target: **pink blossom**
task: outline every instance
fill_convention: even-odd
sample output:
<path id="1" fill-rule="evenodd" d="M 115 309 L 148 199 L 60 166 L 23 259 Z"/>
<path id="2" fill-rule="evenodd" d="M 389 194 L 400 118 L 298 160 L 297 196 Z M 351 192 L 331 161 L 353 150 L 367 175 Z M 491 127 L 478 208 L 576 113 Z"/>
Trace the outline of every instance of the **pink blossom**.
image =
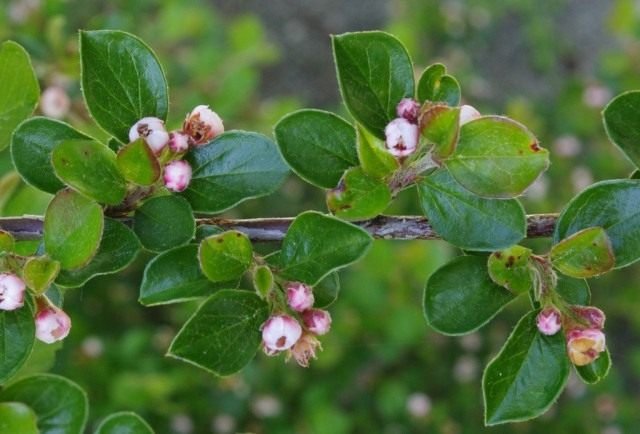
<path id="1" fill-rule="evenodd" d="M 386 141 L 385 143 L 386 147 L 391 154 L 397 158 L 401 157 L 405 157 L 413 153 L 417 148 L 419 131 L 418 126 L 403 118 L 396 118 L 387 125 L 385 129 Z"/>
<path id="2" fill-rule="evenodd" d="M 175 153 L 179 153 L 187 151 L 189 147 L 189 136 L 181 132 L 177 131 L 172 131 L 174 132 L 169 133 L 169 140 L 168 144 L 170 149 Z"/>
<path id="3" fill-rule="evenodd" d="M 412 123 L 417 123 L 417 121 L 420 109 L 420 106 L 418 102 L 411 98 L 403 98 L 398 104 L 396 108 L 396 112 L 398 117 L 403 118 L 407 120 Z"/>
<path id="4" fill-rule="evenodd" d="M 180 192 L 185 190 L 188 186 L 192 177 L 192 169 L 188 162 L 181 160 L 174 161 L 166 165 L 164 169 L 164 177 L 163 177 L 166 188 L 175 192 Z"/>
<path id="5" fill-rule="evenodd" d="M 604 351 L 606 347 L 605 335 L 600 329 L 575 329 L 567 332 L 567 350 L 571 362 L 577 366 L 583 366 L 589 364 L 599 357 L 600 353 Z"/>
<path id="6" fill-rule="evenodd" d="M 587 328 L 598 329 L 603 329 L 606 317 L 603 311 L 596 307 L 590 306 L 572 306 L 571 308 L 574 313 L 587 324 Z"/>
<path id="7" fill-rule="evenodd" d="M 558 310 L 552 307 L 543 310 L 539 313 L 536 320 L 538 329 L 542 334 L 547 335 L 553 335 L 557 333 L 561 328 L 561 319 L 560 314 Z"/>
<path id="8" fill-rule="evenodd" d="M 71 328 L 71 321 L 68 315 L 62 310 L 52 305 L 48 305 L 40 308 L 36 315 L 35 321 L 36 327 L 36 337 L 43 342 L 50 344 L 63 339 L 68 335 Z"/>
<path id="9" fill-rule="evenodd" d="M 293 318 L 287 315 L 273 315 L 263 324 L 262 331 L 262 337 L 264 349 L 267 354 L 272 355 L 278 352 L 286 350 L 292 347 L 300 338 L 302 334 L 302 328 L 298 322 Z"/>
<path id="10" fill-rule="evenodd" d="M 332 320 L 330 315 L 328 311 L 319 309 L 311 309 L 303 312 L 302 317 L 306 328 L 311 332 L 317 335 L 323 335 L 327 333 L 330 329 L 331 324 Z"/>
<path id="11" fill-rule="evenodd" d="M 302 312 L 312 307 L 314 303 L 314 296 L 311 287 L 302 283 L 296 282 L 292 282 L 288 284 L 286 291 L 287 303 L 294 311 Z"/>

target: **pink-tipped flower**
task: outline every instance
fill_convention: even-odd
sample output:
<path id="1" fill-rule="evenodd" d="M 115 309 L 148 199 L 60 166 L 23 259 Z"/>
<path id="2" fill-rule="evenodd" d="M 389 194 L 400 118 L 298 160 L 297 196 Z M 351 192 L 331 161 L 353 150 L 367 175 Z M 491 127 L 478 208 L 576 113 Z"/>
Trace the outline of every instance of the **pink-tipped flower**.
<path id="1" fill-rule="evenodd" d="M 460 110 L 459 125 L 461 126 L 474 120 L 482 116 L 481 115 L 480 112 L 472 106 L 468 105 L 461 105 Z"/>
<path id="2" fill-rule="evenodd" d="M 571 306 L 572 311 L 583 321 L 587 324 L 586 328 L 599 329 L 603 329 L 605 321 L 606 318 L 604 312 L 598 308 L 591 306 L 579 306 Z"/>
<path id="3" fill-rule="evenodd" d="M 403 118 L 407 120 L 412 123 L 417 123 L 417 121 L 420 109 L 420 106 L 418 102 L 411 98 L 403 98 L 398 104 L 396 108 L 396 112 L 398 117 Z"/>
<path id="4" fill-rule="evenodd" d="M 142 137 L 155 154 L 159 154 L 169 142 L 169 133 L 166 131 L 163 120 L 153 117 L 146 117 L 141 119 L 132 126 L 129 132 L 129 140 L 132 142 Z"/>
<path id="5" fill-rule="evenodd" d="M 199 105 L 192 110 L 187 116 L 183 124 L 183 131 L 191 137 L 194 145 L 198 146 L 206 143 L 224 132 L 224 126 L 220 117 L 206 105 Z"/>
<path id="6" fill-rule="evenodd" d="M 69 334 L 71 327 L 71 321 L 69 317 L 65 312 L 53 305 L 40 306 L 35 318 L 36 332 L 36 337 L 43 342 L 50 344 L 63 339 Z"/>
<path id="7" fill-rule="evenodd" d="M 561 317 L 559 311 L 552 307 L 548 307 L 550 308 L 546 308 L 539 313 L 536 320 L 538 329 L 542 334 L 547 335 L 553 335 L 557 333 L 561 328 Z"/>
<path id="8" fill-rule="evenodd" d="M 386 141 L 385 143 L 386 147 L 391 154 L 396 157 L 405 157 L 413 153 L 417 149 L 419 130 L 417 125 L 410 122 L 406 119 L 402 118 L 396 118 L 387 125 L 385 129 Z"/>
<path id="9" fill-rule="evenodd" d="M 589 364 L 599 357 L 600 353 L 604 351 L 606 346 L 605 337 L 604 333 L 598 329 L 575 329 L 567 333 L 567 347 L 568 355 L 572 363 L 577 366 L 583 366 Z"/>
<path id="10" fill-rule="evenodd" d="M 174 132 L 169 133 L 169 140 L 168 145 L 171 150 L 176 153 L 181 153 L 187 151 L 189 147 L 189 136 L 181 132 L 177 131 L 172 131 Z"/>
<path id="11" fill-rule="evenodd" d="M 265 353 L 272 355 L 291 348 L 300 338 L 302 334 L 302 328 L 296 320 L 290 316 L 286 315 L 273 315 L 262 325 L 262 339 Z"/>
<path id="12" fill-rule="evenodd" d="M 330 315 L 328 311 L 319 309 L 311 309 L 303 312 L 302 317 L 306 328 L 311 332 L 317 335 L 323 335 L 327 333 L 330 329 L 331 324 L 332 320 Z"/>
<path id="13" fill-rule="evenodd" d="M 287 286 L 286 293 L 288 305 L 295 311 L 302 312 L 312 307 L 314 303 L 314 296 L 311 287 L 302 283 L 296 282 L 290 282 Z"/>
<path id="14" fill-rule="evenodd" d="M 192 177 L 192 169 L 188 162 L 182 160 L 178 160 L 170 163 L 165 166 L 163 179 L 166 187 L 168 189 L 175 192 L 183 192 L 188 186 Z"/>
<path id="15" fill-rule="evenodd" d="M 292 356 L 301 367 L 308 367 L 311 359 L 316 359 L 316 350 L 322 350 L 321 342 L 316 337 L 306 332 L 292 347 L 288 355 L 287 360 Z"/>
<path id="16" fill-rule="evenodd" d="M 24 302 L 24 295 L 26 287 L 24 281 L 14 274 L 8 273 L 2 273 L 0 276 L 0 310 L 4 310 L 8 311 L 17 309 L 23 306 Z"/>

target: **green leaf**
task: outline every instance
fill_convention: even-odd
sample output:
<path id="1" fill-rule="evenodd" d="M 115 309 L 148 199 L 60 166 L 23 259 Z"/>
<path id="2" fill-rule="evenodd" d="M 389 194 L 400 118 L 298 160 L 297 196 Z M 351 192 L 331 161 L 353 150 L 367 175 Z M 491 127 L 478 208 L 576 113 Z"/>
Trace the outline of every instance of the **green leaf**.
<path id="1" fill-rule="evenodd" d="M 51 258 L 59 261 L 62 269 L 73 269 L 81 267 L 88 263 L 95 254 L 99 246 L 102 235 L 104 223 L 102 208 L 95 202 L 72 190 L 62 190 L 53 198 L 46 211 L 44 219 L 44 244 L 45 250 Z"/>
<path id="2" fill-rule="evenodd" d="M 488 365 L 483 376 L 483 387 L 485 406 L 485 424 L 490 425 L 527 420 L 543 414 L 555 401 L 563 389 L 569 376 L 570 364 L 566 352 L 564 335 L 560 333 L 550 336 L 543 335 L 536 327 L 536 317 L 539 311 L 531 311 L 520 320 L 500 352 Z"/>
<path id="3" fill-rule="evenodd" d="M 253 283 L 254 287 L 258 293 L 263 297 L 261 298 L 266 298 L 273 287 L 274 283 L 274 276 L 269 266 L 265 265 L 260 266 L 256 267 L 253 273 Z"/>
<path id="4" fill-rule="evenodd" d="M 187 161 L 191 164 L 193 171 L 193 178 L 187 190 L 181 194 L 189 200 L 195 212 L 210 213 L 221 212 L 245 200 L 271 194 L 280 186 L 289 171 L 281 158 L 274 143 L 263 135 L 241 131 L 230 131 L 219 136 L 206 146 L 194 149 L 187 154 Z"/>
<path id="5" fill-rule="evenodd" d="M 605 349 L 605 351 L 601 353 L 597 359 L 591 363 L 583 366 L 574 366 L 579 377 L 587 384 L 596 384 L 607 376 L 610 370 L 612 362 L 608 349 Z"/>
<path id="6" fill-rule="evenodd" d="M 130 412 L 119 412 L 110 415 L 101 421 L 93 434 L 152 434 L 155 432 L 152 429 L 141 417 L 134 413 Z"/>
<path id="7" fill-rule="evenodd" d="M 9 434 L 39 434 L 36 415 L 29 407 L 24 404 L 15 402 L 0 403 L 0 433 Z"/>
<path id="8" fill-rule="evenodd" d="M 375 217 L 383 212 L 388 206 L 391 201 L 391 192 L 387 184 L 380 179 L 372 177 L 367 174 L 359 167 L 354 167 L 347 171 L 338 186 L 338 187 L 327 192 L 327 205 L 330 211 L 335 215 L 341 218 L 349 220 L 362 220 Z"/>
<path id="9" fill-rule="evenodd" d="M 27 286 L 32 289 L 35 293 L 40 294 L 46 291 L 56 278 L 60 270 L 60 263 L 45 256 L 36 256 L 30 258 L 25 264 L 23 270 L 23 278 Z"/>
<path id="10" fill-rule="evenodd" d="M 356 149 L 356 133 L 352 125 L 342 118 L 332 113 L 320 110 L 306 109 L 294 112 L 281 119 L 275 127 L 274 131 L 276 140 L 283 157 L 296 174 L 309 183 L 324 188 L 332 188 L 336 186 L 345 171 L 351 167 L 358 165 L 358 157 Z"/>
<path id="11" fill-rule="evenodd" d="M 0 391 L 0 401 L 5 402 L 11 401 L 24 403 L 34 411 L 38 418 L 37 424 L 41 434 L 82 434 L 87 420 L 88 412 L 88 404 L 85 392 L 76 384 L 60 376 L 48 374 L 40 374 L 25 378 Z"/>
<path id="12" fill-rule="evenodd" d="M 313 287 L 313 292 L 315 300 L 314 306 L 317 308 L 327 308 L 337 300 L 340 289 L 340 282 L 338 273 L 331 273 L 324 278 Z"/>
<path id="13" fill-rule="evenodd" d="M 556 290 L 568 304 L 583 305 L 589 305 L 591 300 L 591 295 L 589 286 L 586 280 L 572 278 L 561 274 L 557 276 L 558 280 Z"/>
<path id="14" fill-rule="evenodd" d="M 282 277 L 292 281 L 298 281 L 313 285 L 331 272 L 347 266 L 361 258 L 368 250 L 372 242 L 371 236 L 364 230 L 356 226 L 333 217 L 324 215 L 313 211 L 308 211 L 297 216 L 289 228 L 283 241 L 280 256 L 280 273 Z"/>
<path id="15" fill-rule="evenodd" d="M 255 355 L 261 341 L 260 327 L 267 320 L 269 313 L 268 305 L 254 292 L 238 290 L 221 290 L 206 300 L 182 328 L 172 343 L 167 355 L 187 362 L 221 376 L 233 374 L 248 364 Z"/>
<path id="16" fill-rule="evenodd" d="M 7 252 L 13 252 L 15 248 L 15 239 L 11 233 L 0 229 L 0 253 Z"/>
<path id="17" fill-rule="evenodd" d="M 456 246 L 467 250 L 490 251 L 505 248 L 515 244 L 522 240 L 526 234 L 526 216 L 522 205 L 515 199 L 503 200 L 482 198 L 471 193 L 458 184 L 446 170 L 439 170 L 418 182 L 418 192 L 423 212 L 436 232 L 446 240 Z"/>
<path id="18" fill-rule="evenodd" d="M 459 128 L 460 108 L 456 107 L 452 108 L 445 105 L 433 105 L 422 111 L 419 120 L 419 124 L 422 137 L 430 143 L 434 144 L 433 155 L 435 159 L 441 160 L 451 155 L 455 149 L 459 134 Z"/>
<path id="19" fill-rule="evenodd" d="M 461 256 L 451 261 L 434 272 L 427 281 L 424 293 L 424 313 L 427 323 L 436 330 L 446 335 L 460 335 L 472 332 L 483 326 L 499 313 L 508 303 L 515 299 L 514 294 L 493 282 L 487 273 L 486 256 Z"/>
<path id="20" fill-rule="evenodd" d="M 572 277 L 581 278 L 586 278 L 603 274 L 611 270 L 615 264 L 615 259 L 610 241 L 604 229 L 600 227 L 592 227 L 579 231 L 551 247 L 550 258 L 554 267 L 564 274 Z"/>
<path id="21" fill-rule="evenodd" d="M 68 140 L 60 143 L 52 151 L 52 162 L 56 175 L 67 184 L 78 191 L 100 203 L 115 205 L 121 203 L 127 192 L 126 181 L 120 172 L 116 163 L 116 155 L 107 147 L 93 140 Z"/>
<path id="22" fill-rule="evenodd" d="M 237 280 L 246 272 L 253 261 L 253 247 L 248 237 L 240 231 L 228 231 L 221 234 L 209 236 L 200 243 L 198 255 L 201 268 L 206 277 L 213 282 L 221 282 Z"/>
<path id="23" fill-rule="evenodd" d="M 555 229 L 553 238 L 554 244 L 584 229 L 597 226 L 604 229 L 611 243 L 615 257 L 615 268 L 621 268 L 629 265 L 640 259 L 640 215 L 635 204 L 640 203 L 640 180 L 610 180 L 594 184 L 581 192 L 569 202 L 559 217 Z"/>
<path id="24" fill-rule="evenodd" d="M 116 159 L 118 167 L 125 179 L 138 185 L 145 186 L 154 184 L 159 178 L 161 174 L 161 167 L 155 155 L 143 139 L 139 139 L 124 146 L 118 150 Z"/>
<path id="25" fill-rule="evenodd" d="M 377 138 L 367 131 L 361 125 L 357 125 L 357 150 L 362 169 L 367 173 L 379 179 L 383 179 L 392 174 L 395 170 L 399 168 L 399 163 L 385 148 L 384 142 Z"/>
<path id="26" fill-rule="evenodd" d="M 612 142 L 620 148 L 627 157 L 636 167 L 640 167 L 640 91 L 630 91 L 621 94 L 614 98 L 603 110 L 603 119 L 606 132 Z"/>
<path id="27" fill-rule="evenodd" d="M 536 138 L 523 125 L 507 118 L 498 116 L 484 116 L 463 125 L 460 130 L 460 134 L 455 153 L 444 162 L 446 166 L 456 180 L 471 192 L 484 197 L 507 198 L 521 194 L 549 165 L 548 151 L 540 147 Z"/>
<path id="28" fill-rule="evenodd" d="M 32 113 L 38 103 L 40 91 L 38 82 L 27 52 L 18 44 L 12 41 L 5 41 L 0 46 L 0 150 L 4 149 L 10 142 L 12 132 L 18 125 Z"/>
<path id="29" fill-rule="evenodd" d="M 384 138 L 384 128 L 396 115 L 396 107 L 401 99 L 414 96 L 414 79 L 412 62 L 405 48 L 400 41 L 391 35 L 380 31 L 348 33 L 332 37 L 333 50 L 341 93 L 346 106 L 353 117 L 379 138 Z"/>
<path id="30" fill-rule="evenodd" d="M 504 250 L 493 252 L 488 259 L 488 271 L 491 278 L 495 283 L 508 289 L 515 294 L 520 294 L 528 291 L 533 288 L 533 279 L 532 270 L 529 261 L 532 252 L 530 249 L 517 245 L 515 245 Z"/>
<path id="31" fill-rule="evenodd" d="M 461 93 L 460 87 L 457 81 L 453 76 L 446 74 L 446 68 L 443 64 L 438 63 L 428 66 L 420 77 L 417 87 L 418 101 L 423 102 L 427 101 L 434 102 L 442 102 L 447 104 L 452 107 L 459 105 Z"/>
<path id="32" fill-rule="evenodd" d="M 83 93 L 87 107 L 91 115 L 101 127 L 124 143 L 129 143 L 128 134 L 130 129 L 139 119 L 150 116 L 166 120 L 168 109 L 168 94 L 167 83 L 161 65 L 152 50 L 138 38 L 128 33 L 110 30 L 80 31 L 80 43 L 82 86 Z"/>
<path id="33" fill-rule="evenodd" d="M 25 303 L 23 307 L 12 311 L 0 311 L 0 384 L 5 384 L 25 363 L 29 357 L 32 351 L 35 339 L 35 329 L 34 314 L 30 297 L 25 297 Z"/>
<path id="34" fill-rule="evenodd" d="M 135 212 L 133 224 L 133 229 L 144 247 L 150 251 L 161 252 L 187 243 L 195 236 L 195 221 L 189 202 L 180 196 L 168 195 L 155 197 L 145 201 Z"/>
<path id="35" fill-rule="evenodd" d="M 63 287 L 80 287 L 95 276 L 109 274 L 117 272 L 125 268 L 132 263 L 140 250 L 140 243 L 131 229 L 121 222 L 109 218 L 105 218 L 103 235 L 97 252 L 90 262 L 81 268 L 73 270 L 62 270 L 56 279 L 56 284 Z"/>

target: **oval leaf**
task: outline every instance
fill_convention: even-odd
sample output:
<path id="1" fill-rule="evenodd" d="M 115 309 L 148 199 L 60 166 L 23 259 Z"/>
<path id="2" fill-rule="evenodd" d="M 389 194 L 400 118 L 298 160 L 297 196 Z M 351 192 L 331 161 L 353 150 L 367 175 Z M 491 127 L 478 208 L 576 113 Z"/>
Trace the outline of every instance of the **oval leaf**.
<path id="1" fill-rule="evenodd" d="M 612 362 L 608 349 L 605 349 L 605 351 L 601 353 L 598 358 L 591 363 L 583 366 L 574 366 L 579 377 L 587 384 L 595 384 L 599 382 L 607 376 L 610 370 Z"/>
<path id="2" fill-rule="evenodd" d="M 265 265 L 261 265 L 254 268 L 253 277 L 253 283 L 254 287 L 258 293 L 263 297 L 261 298 L 266 298 L 273 287 L 274 283 L 274 276 L 269 266 Z"/>
<path id="3" fill-rule="evenodd" d="M 314 307 L 323 309 L 328 307 L 336 301 L 338 297 L 340 289 L 340 282 L 338 273 L 331 273 L 319 282 L 313 287 L 313 292 L 315 300 Z"/>
<path id="4" fill-rule="evenodd" d="M 29 407 L 24 404 L 15 402 L 0 403 L 0 433 L 11 434 L 40 434 L 37 425 L 37 419 L 35 413 Z"/>
<path id="5" fill-rule="evenodd" d="M 239 279 L 245 271 L 247 271 L 253 260 L 253 247 L 248 237 L 241 232 L 237 231 L 228 231 L 221 234 L 211 236 L 206 238 L 200 243 L 198 255 L 201 268 L 206 277 L 213 282 L 221 282 Z"/>
<path id="6" fill-rule="evenodd" d="M 135 212 L 133 226 L 134 231 L 145 248 L 151 251 L 160 252 L 188 243 L 195 236 L 195 221 L 191 207 L 187 200 L 178 196 L 169 195 L 155 197 L 145 201 Z"/>
<path id="7" fill-rule="evenodd" d="M 422 137 L 434 146 L 432 153 L 435 159 L 439 161 L 447 157 L 453 153 L 455 149 L 459 134 L 459 129 L 460 109 L 457 107 L 453 108 L 443 105 L 431 105 L 422 110 L 419 120 L 419 126 Z"/>
<path id="8" fill-rule="evenodd" d="M 603 119 L 606 132 L 613 143 L 618 146 L 629 159 L 636 167 L 640 167 L 640 91 L 630 91 L 622 94 L 613 99 L 603 110 Z"/>
<path id="9" fill-rule="evenodd" d="M 517 245 L 500 251 L 493 252 L 489 257 L 487 266 L 490 277 L 495 283 L 508 289 L 515 294 L 520 294 L 528 291 L 533 288 L 533 277 L 532 270 L 529 261 L 532 251 L 530 249 Z"/>
<path id="10" fill-rule="evenodd" d="M 161 167 L 155 155 L 143 139 L 139 139 L 124 146 L 117 151 L 117 165 L 125 179 L 138 185 L 145 186 L 151 185 L 157 181 L 161 174 Z"/>
<path id="11" fill-rule="evenodd" d="M 550 254 L 550 258 L 554 267 L 564 274 L 577 278 L 586 278 L 596 276 L 607 272 L 613 268 L 615 264 L 615 259 L 610 241 L 604 229 L 600 227 L 592 227 L 580 231 L 559 242 L 552 247 Z"/>
<path id="12" fill-rule="evenodd" d="M 47 290 L 56 278 L 60 270 L 60 263 L 45 256 L 36 256 L 29 259 L 24 266 L 23 271 L 23 278 L 28 287 L 32 289 L 35 293 L 40 294 Z"/>
<path id="13" fill-rule="evenodd" d="M 35 329 L 34 314 L 31 303 L 30 297 L 26 297 L 25 304 L 22 308 L 10 311 L 0 311 L 0 385 L 5 383 L 22 367 L 29 357 L 32 351 L 35 339 Z"/>
<path id="14" fill-rule="evenodd" d="M 446 68 L 443 64 L 437 63 L 427 67 L 420 77 L 417 88 L 418 101 L 423 102 L 427 101 L 434 102 L 442 102 L 452 107 L 456 106 L 460 103 L 461 92 L 459 84 L 453 76 L 446 74 Z"/>
<path id="15" fill-rule="evenodd" d="M 349 220 L 362 220 L 375 217 L 383 212 L 388 206 L 391 201 L 391 192 L 387 184 L 380 179 L 369 176 L 359 167 L 355 167 L 348 170 L 345 174 L 337 188 L 327 192 L 327 206 L 332 213 L 341 218 Z"/>
<path id="16" fill-rule="evenodd" d="M 382 179 L 386 178 L 399 168 L 399 163 L 386 149 L 383 141 L 377 138 L 363 128 L 361 125 L 357 125 L 357 150 L 359 158 L 363 171 L 377 178 Z"/>
<path id="17" fill-rule="evenodd" d="M 141 417 L 134 413 L 130 412 L 119 412 L 106 417 L 95 430 L 94 434 L 152 434 L 154 433 L 152 429 Z"/>

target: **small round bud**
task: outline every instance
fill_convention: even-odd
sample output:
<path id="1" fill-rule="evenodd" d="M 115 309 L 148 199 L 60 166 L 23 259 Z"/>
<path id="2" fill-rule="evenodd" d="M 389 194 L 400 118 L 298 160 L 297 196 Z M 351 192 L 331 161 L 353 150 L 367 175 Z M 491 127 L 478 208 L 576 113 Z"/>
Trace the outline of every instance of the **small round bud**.
<path id="1" fill-rule="evenodd" d="M 587 328 L 598 329 L 603 329 L 606 317 L 603 311 L 596 307 L 590 306 L 571 306 L 572 311 L 582 320 L 587 324 Z"/>
<path id="2" fill-rule="evenodd" d="M 132 142 L 142 137 L 154 153 L 158 154 L 162 151 L 169 141 L 169 135 L 166 130 L 163 121 L 154 117 L 146 117 L 141 119 L 132 126 L 129 132 L 129 140 Z"/>
<path id="3" fill-rule="evenodd" d="M 290 351 L 289 357 L 293 357 L 300 366 L 308 368 L 310 360 L 316 358 L 316 349 L 322 350 L 321 343 L 316 337 L 306 332 L 293 346 Z"/>
<path id="4" fill-rule="evenodd" d="M 188 186 L 192 177 L 192 169 L 188 162 L 182 160 L 178 160 L 170 163 L 165 166 L 163 179 L 166 187 L 168 189 L 175 192 L 183 192 Z"/>
<path id="5" fill-rule="evenodd" d="M 319 309 L 311 309 L 303 312 L 302 317 L 306 328 L 311 332 L 317 335 L 323 335 L 327 333 L 330 329 L 331 324 L 332 320 L 330 315 L 328 311 Z"/>
<path id="6" fill-rule="evenodd" d="M 298 322 L 293 318 L 287 315 L 273 315 L 263 324 L 262 331 L 262 335 L 263 345 L 267 354 L 271 355 L 291 348 L 300 338 L 302 334 L 302 328 Z"/>
<path id="7" fill-rule="evenodd" d="M 542 334 L 547 335 L 553 335 L 557 333 L 561 328 L 561 318 L 560 314 L 558 310 L 552 307 L 543 310 L 539 313 L 536 320 L 538 329 Z"/>
<path id="8" fill-rule="evenodd" d="M 314 303 L 314 296 L 311 287 L 302 283 L 296 282 L 292 282 L 288 284 L 286 291 L 287 303 L 294 311 L 302 312 L 312 307 Z"/>
<path id="9" fill-rule="evenodd" d="M 183 125 L 183 131 L 192 138 L 194 145 L 198 146 L 206 143 L 224 132 L 224 126 L 220 117 L 206 105 L 199 105 L 192 110 L 187 116 Z"/>
<path id="10" fill-rule="evenodd" d="M 168 144 L 170 149 L 175 153 L 179 153 L 187 151 L 189 147 L 189 136 L 181 132 L 177 131 L 172 131 L 174 132 L 169 133 L 169 140 Z"/>
<path id="11" fill-rule="evenodd" d="M 403 118 L 396 118 L 387 125 L 385 129 L 386 141 L 385 143 L 386 147 L 391 154 L 397 158 L 400 157 L 405 157 L 413 153 L 416 149 L 418 142 L 418 137 L 419 133 L 418 126 Z"/>
<path id="12" fill-rule="evenodd" d="M 0 276 L 0 310 L 4 310 L 8 311 L 17 309 L 23 306 L 24 302 L 24 294 L 26 287 L 24 282 L 16 275 L 9 273 L 2 273 Z"/>
<path id="13" fill-rule="evenodd" d="M 468 105 L 461 105 L 460 110 L 459 125 L 462 126 L 467 123 L 471 122 L 471 121 L 481 117 L 480 112 L 472 106 Z"/>
<path id="14" fill-rule="evenodd" d="M 600 353 L 604 351 L 606 345 L 604 333 L 600 330 L 596 329 L 575 329 L 567 333 L 567 349 L 569 357 L 572 363 L 577 366 L 583 366 L 589 364 L 599 357 Z"/>
<path id="15" fill-rule="evenodd" d="M 396 108 L 396 112 L 398 117 L 403 118 L 407 120 L 412 123 L 417 123 L 417 121 L 420 109 L 420 106 L 418 102 L 411 98 L 403 98 L 398 104 Z"/>
<path id="16" fill-rule="evenodd" d="M 46 116 L 57 119 L 61 119 L 65 117 L 69 111 L 71 104 L 69 97 L 64 89 L 59 86 L 50 86 L 43 91 L 40 98 L 40 108 L 43 114 Z"/>
<path id="17" fill-rule="evenodd" d="M 52 305 L 41 306 L 35 317 L 36 333 L 36 337 L 41 341 L 50 344 L 63 339 L 68 335 L 71 328 L 71 321 L 68 315 L 60 309 Z"/>

